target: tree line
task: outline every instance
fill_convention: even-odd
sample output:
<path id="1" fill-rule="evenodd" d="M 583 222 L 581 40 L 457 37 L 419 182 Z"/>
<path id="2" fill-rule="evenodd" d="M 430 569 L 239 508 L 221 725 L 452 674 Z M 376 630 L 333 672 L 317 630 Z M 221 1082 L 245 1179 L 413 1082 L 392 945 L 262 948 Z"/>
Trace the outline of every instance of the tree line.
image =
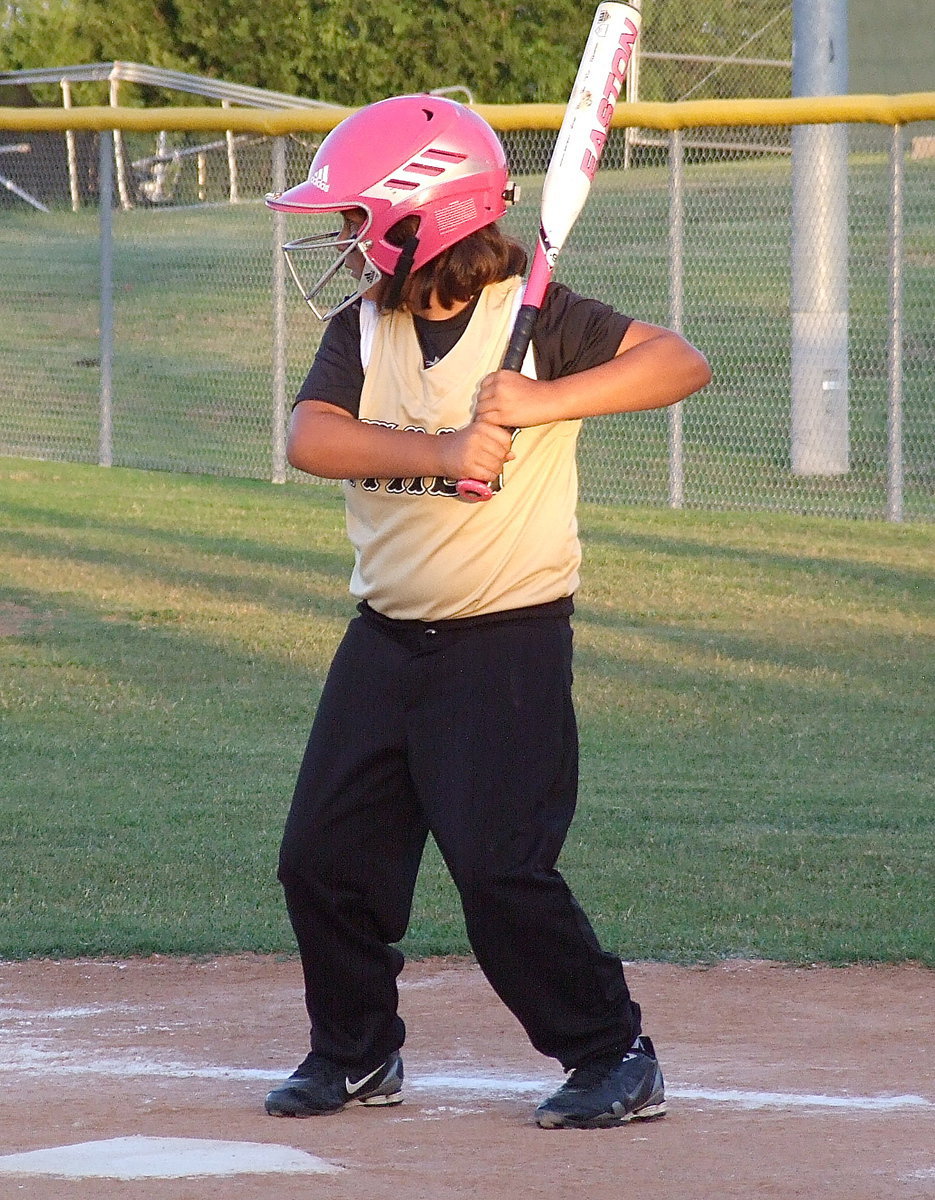
<path id="1" fill-rule="evenodd" d="M 562 103 L 567 99 L 596 5 L 589 0 L 539 0 L 535 3 L 501 3 L 491 0 L 333 0 L 252 0 L 6 0 L 0 24 L 0 69 L 9 70 L 123 60 L 136 62 L 347 105 L 358 105 L 389 95 L 458 86 L 468 87 L 477 103 Z M 665 32 L 665 49 L 682 53 L 721 53 L 719 28 L 756 27 L 773 5 L 765 0 L 718 0 L 720 23 L 711 21 L 712 0 L 643 0 L 644 38 L 654 23 Z M 178 103 L 178 93 L 158 95 L 153 89 L 126 88 L 123 103 Z M 788 43 L 758 44 L 756 53 L 788 56 Z M 648 80 L 640 95 L 647 99 L 675 99 L 652 93 L 665 86 Z M 104 102 L 106 98 L 81 96 L 82 103 Z M 58 104 L 49 88 L 43 100 Z"/>

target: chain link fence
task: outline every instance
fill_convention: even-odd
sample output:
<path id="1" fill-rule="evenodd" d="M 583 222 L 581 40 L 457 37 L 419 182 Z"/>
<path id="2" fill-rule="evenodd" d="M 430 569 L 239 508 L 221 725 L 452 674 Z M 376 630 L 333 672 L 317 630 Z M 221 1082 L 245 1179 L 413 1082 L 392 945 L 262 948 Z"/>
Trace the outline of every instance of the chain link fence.
<path id="1" fill-rule="evenodd" d="M 794 398 L 792 276 L 795 241 L 795 178 L 790 125 L 738 123 L 657 129 L 642 145 L 615 128 L 588 204 L 559 261 L 559 279 L 645 320 L 678 327 L 709 356 L 715 378 L 704 393 L 671 410 L 586 421 L 580 456 L 583 497 L 601 503 L 794 512 L 846 517 L 933 520 L 935 507 L 935 160 L 911 126 L 853 122 L 847 128 L 842 270 L 846 286 L 846 372 L 818 400 L 817 438 L 845 435 L 845 457 L 804 468 L 793 461 Z M 278 242 L 301 233 L 301 218 L 273 217 L 261 202 L 265 192 L 302 179 L 321 134 L 202 133 L 169 128 L 159 133 L 122 132 L 111 156 L 109 133 L 0 131 L 0 388 L 0 454 L 273 479 L 300 478 L 284 465 L 284 435 L 291 399 L 314 353 L 322 330 L 282 271 Z M 556 129 L 502 129 L 522 198 L 504 226 L 531 247 L 538 224 L 538 195 Z M 745 128 L 744 146 L 724 132 Z M 97 204 L 112 188 L 113 204 Z"/>
<path id="2" fill-rule="evenodd" d="M 674 102 L 745 97 L 790 97 L 791 91 L 792 2 L 777 4 L 772 0 L 751 0 L 710 6 L 706 20 L 698 21 L 692 11 L 671 0 L 642 0 L 643 20 L 639 46 L 627 82 L 628 100 Z M 684 136 L 683 147 L 688 152 L 704 149 L 723 152 L 750 149 L 790 152 L 789 128 L 746 125 L 716 129 L 699 127 Z M 642 149 L 667 149 L 667 137 L 650 129 L 633 128 L 627 131 L 627 146 L 638 163 Z"/>
<path id="3" fill-rule="evenodd" d="M 775 0 L 742 0 L 708 6 L 705 20 L 697 21 L 695 12 L 672 0 L 642 0 L 641 54 L 636 99 L 664 102 L 753 96 L 766 97 L 789 97 L 791 90 L 792 2 L 775 4 Z"/>

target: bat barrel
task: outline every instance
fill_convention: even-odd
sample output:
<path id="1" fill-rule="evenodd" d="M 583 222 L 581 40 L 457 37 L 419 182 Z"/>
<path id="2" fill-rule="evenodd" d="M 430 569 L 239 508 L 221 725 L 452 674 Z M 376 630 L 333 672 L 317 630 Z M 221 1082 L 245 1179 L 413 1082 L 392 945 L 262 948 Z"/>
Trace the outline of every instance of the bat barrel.
<path id="1" fill-rule="evenodd" d="M 606 143 L 615 107 L 624 90 L 625 78 L 641 24 L 641 13 L 630 4 L 604 3 L 598 7 L 556 142 L 543 188 L 541 211 L 541 237 L 553 263 L 583 207 Z"/>
<path id="2" fill-rule="evenodd" d="M 607 140 L 614 109 L 621 94 L 641 22 L 640 10 L 626 3 L 602 3 L 598 6 L 546 176 L 541 201 L 539 242 L 502 365 L 503 369 L 520 372 L 558 255 L 585 202 Z M 459 497 L 470 502 L 490 500 L 495 488 L 484 481 L 462 479 L 456 484 Z"/>

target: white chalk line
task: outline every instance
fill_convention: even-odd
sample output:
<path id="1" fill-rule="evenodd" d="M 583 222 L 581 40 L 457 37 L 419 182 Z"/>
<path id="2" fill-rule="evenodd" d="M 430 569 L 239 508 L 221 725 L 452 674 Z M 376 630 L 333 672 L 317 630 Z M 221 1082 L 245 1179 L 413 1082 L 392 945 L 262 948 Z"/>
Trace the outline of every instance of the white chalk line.
<path id="1" fill-rule="evenodd" d="M 809 1093 L 770 1092 L 744 1089 L 706 1089 L 667 1085 L 666 1098 L 747 1108 L 829 1108 L 884 1112 L 909 1108 L 922 1109 L 935 1109 L 935 1103 L 916 1095 L 884 1096 L 837 1096 Z M 429 1075 L 415 1077 L 410 1083 L 413 1090 L 456 1092 L 479 1094 L 524 1095 L 528 1093 L 547 1093 L 556 1087 L 556 1080 L 535 1080 Z"/>
<path id="2" fill-rule="evenodd" d="M 20 1046 L 0 1062 L 0 1074 L 33 1074 L 38 1070 L 61 1076 L 92 1076 L 131 1079 L 195 1079 L 266 1083 L 279 1082 L 289 1074 L 289 1068 L 278 1071 L 253 1068 L 195 1065 L 181 1062 L 102 1057 L 82 1061 L 38 1048 Z M 744 1109 L 821 1109 L 870 1112 L 935 1111 L 935 1102 L 917 1094 L 864 1096 L 771 1091 L 739 1088 L 702 1088 L 666 1083 L 666 1094 L 671 1099 L 701 1104 L 724 1105 Z M 524 1078 L 515 1076 L 420 1072 L 409 1070 L 405 1090 L 431 1096 L 440 1094 L 450 1099 L 479 1098 L 509 1099 L 549 1093 L 561 1082 L 555 1078 Z"/>

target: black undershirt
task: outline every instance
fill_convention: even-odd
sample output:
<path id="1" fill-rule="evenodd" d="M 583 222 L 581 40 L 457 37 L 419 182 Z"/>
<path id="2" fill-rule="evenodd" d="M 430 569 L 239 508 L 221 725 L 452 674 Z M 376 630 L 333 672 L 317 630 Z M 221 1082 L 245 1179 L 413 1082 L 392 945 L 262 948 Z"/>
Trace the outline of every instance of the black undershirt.
<path id="1" fill-rule="evenodd" d="M 413 314 L 413 322 L 423 356 L 423 366 L 427 368 L 433 366 L 452 350 L 466 329 L 476 308 L 479 297 L 479 293 L 466 307 L 451 317 L 440 320 L 433 320 Z"/>
<path id="2" fill-rule="evenodd" d="M 561 284 L 550 283 L 532 336 L 537 378 L 556 379 L 598 366 L 614 357 L 631 319 L 599 301 L 582 297 Z M 340 407 L 357 417 L 364 376 L 360 355 L 360 301 L 330 319 L 311 368 L 296 397 L 296 402 L 313 399 Z M 477 303 L 476 299 L 462 311 L 441 321 L 413 318 L 426 367 L 439 360 L 452 349 L 468 325 Z"/>

